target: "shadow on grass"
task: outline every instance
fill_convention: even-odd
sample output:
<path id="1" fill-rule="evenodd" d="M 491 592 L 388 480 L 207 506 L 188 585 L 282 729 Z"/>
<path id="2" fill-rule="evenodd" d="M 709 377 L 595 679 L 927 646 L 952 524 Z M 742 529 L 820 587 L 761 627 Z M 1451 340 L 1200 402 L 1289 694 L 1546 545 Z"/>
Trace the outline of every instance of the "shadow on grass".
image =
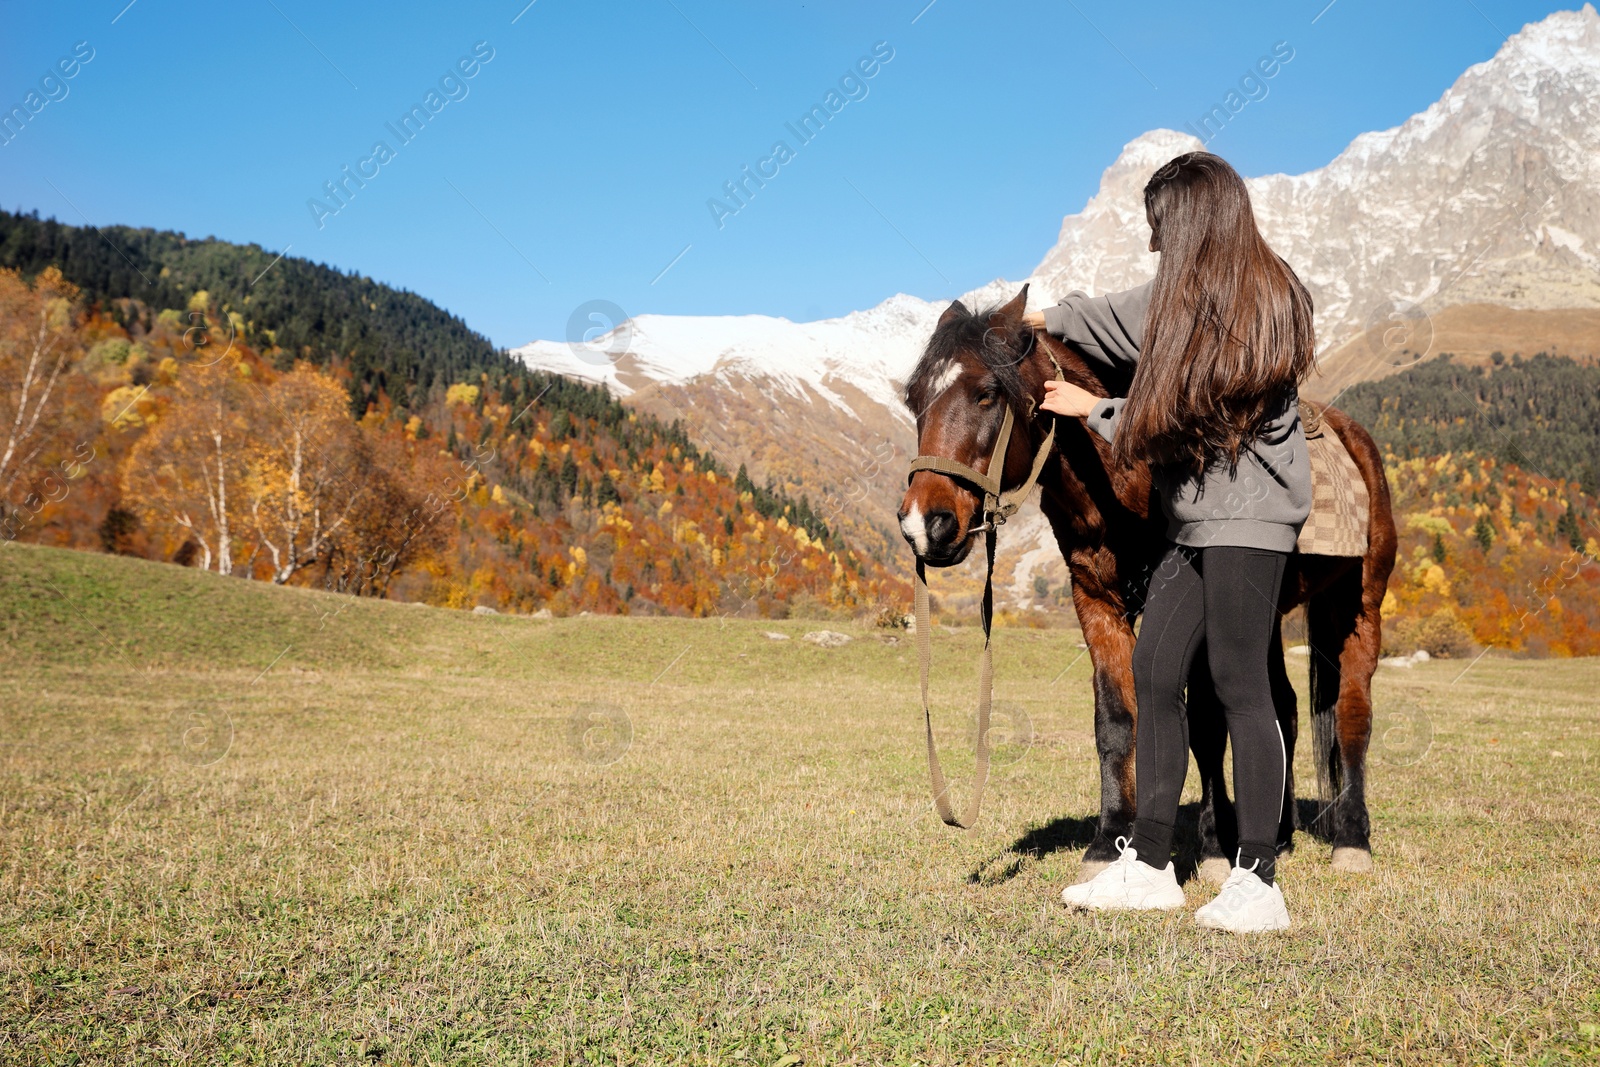
<path id="1" fill-rule="evenodd" d="M 1001 885 L 1018 876 L 1026 866 L 1057 852 L 1086 849 L 1098 832 L 1098 816 L 1056 818 L 1042 825 L 1031 827 L 1008 847 L 984 860 L 968 876 L 968 884 L 988 886 Z M 1180 805 L 1174 837 L 1174 863 L 1178 882 L 1183 883 L 1196 875 L 1199 860 L 1198 802 Z M 1331 843 L 1333 824 L 1333 808 L 1316 799 L 1296 798 L 1297 828 L 1323 843 Z"/>
<path id="2" fill-rule="evenodd" d="M 968 883 L 987 886 L 1000 885 L 1016 877 L 1027 866 L 1057 852 L 1084 849 L 1093 841 L 1098 830 L 1098 818 L 1094 816 L 1057 818 L 1041 826 L 1031 827 L 1006 849 L 988 858 L 969 874 Z M 1200 806 L 1197 802 L 1180 805 L 1175 829 L 1173 861 L 1178 882 L 1183 883 L 1195 876 L 1198 866 L 1199 837 L 1198 826 Z M 1320 811 L 1320 805 L 1313 801 L 1300 801 L 1301 822 L 1307 822 L 1306 811 L 1314 818 Z"/>
<path id="3" fill-rule="evenodd" d="M 1099 823 L 1098 816 L 1080 817 L 1059 817 L 1041 826 L 1030 828 L 1006 849 L 987 859 L 969 874 L 968 883 L 988 886 L 1003 884 L 1018 875 L 1026 863 L 1035 862 L 1055 852 L 1086 848 L 1095 837 Z"/>

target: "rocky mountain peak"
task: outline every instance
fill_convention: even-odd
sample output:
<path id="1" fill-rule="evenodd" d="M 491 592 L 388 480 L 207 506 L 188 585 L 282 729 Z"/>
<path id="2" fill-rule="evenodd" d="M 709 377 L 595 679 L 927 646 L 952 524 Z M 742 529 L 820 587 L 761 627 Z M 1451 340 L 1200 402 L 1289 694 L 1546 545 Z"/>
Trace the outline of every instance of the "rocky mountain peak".
<path id="1" fill-rule="evenodd" d="M 1492 59 L 1472 66 L 1434 103 L 1396 128 L 1359 135 L 1328 166 L 1299 175 L 1272 174 L 1247 180 L 1262 233 L 1302 276 L 1315 297 L 1320 342 L 1329 348 L 1402 309 L 1407 315 L 1470 301 L 1524 308 L 1600 307 L 1600 115 L 1600 15 L 1589 3 L 1578 11 L 1558 12 L 1510 37 Z M 1157 258 L 1144 250 L 1148 233 L 1142 210 L 1142 184 L 1166 158 L 1201 147 L 1196 137 L 1160 129 L 1129 142 L 1083 210 L 1064 219 L 1058 241 L 1033 272 L 1041 302 L 1077 289 L 1100 293 L 1137 285 L 1153 275 Z"/>

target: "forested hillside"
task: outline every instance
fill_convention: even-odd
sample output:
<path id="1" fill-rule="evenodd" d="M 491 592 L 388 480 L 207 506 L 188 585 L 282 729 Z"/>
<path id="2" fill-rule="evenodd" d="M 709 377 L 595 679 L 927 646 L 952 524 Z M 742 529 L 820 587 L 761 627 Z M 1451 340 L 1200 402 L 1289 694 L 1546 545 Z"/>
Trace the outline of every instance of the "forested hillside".
<path id="1" fill-rule="evenodd" d="M 1386 379 L 1354 386 L 1341 395 L 1337 404 L 1365 425 L 1381 445 L 1401 456 L 1424 456 L 1470 450 L 1580 484 L 1589 495 L 1600 491 L 1600 365 L 1540 353 L 1529 359 L 1494 355 L 1489 366 L 1462 365 L 1446 353 Z"/>
<path id="2" fill-rule="evenodd" d="M 1600 515 L 1595 506 L 1600 474 L 1600 366 L 1540 354 L 1530 359 L 1493 357 L 1487 366 L 1460 365 L 1446 354 L 1385 379 L 1351 387 L 1337 403 L 1370 430 L 1384 452 L 1400 534 L 1400 556 L 1385 604 L 1385 641 L 1392 652 L 1423 648 L 1436 654 L 1463 654 L 1476 644 L 1539 654 L 1600 655 Z"/>
<path id="3" fill-rule="evenodd" d="M 625 409 L 602 389 L 527 370 L 455 318 L 420 297 L 310 263 L 213 240 L 193 241 L 176 234 L 112 228 L 103 233 L 7 214 L 1 220 L 0 314 L 0 537 L 133 554 L 241 576 L 461 607 L 556 611 L 785 614 L 791 611 L 893 613 L 910 598 L 906 584 L 847 546 L 808 505 L 718 466 L 680 428 Z"/>
<path id="4" fill-rule="evenodd" d="M 513 368 L 514 362 L 466 324 L 421 296 L 295 257 L 281 257 L 258 246 L 187 237 L 175 232 L 115 226 L 93 229 L 0 210 L 0 264 L 32 277 L 52 264 L 111 319 L 136 332 L 150 329 L 149 317 L 165 309 L 185 310 L 195 292 L 206 291 L 224 326 L 237 325 L 280 370 L 303 358 L 321 367 L 337 361 L 347 369 L 357 413 L 382 393 L 401 408 L 424 402 L 429 390 Z"/>

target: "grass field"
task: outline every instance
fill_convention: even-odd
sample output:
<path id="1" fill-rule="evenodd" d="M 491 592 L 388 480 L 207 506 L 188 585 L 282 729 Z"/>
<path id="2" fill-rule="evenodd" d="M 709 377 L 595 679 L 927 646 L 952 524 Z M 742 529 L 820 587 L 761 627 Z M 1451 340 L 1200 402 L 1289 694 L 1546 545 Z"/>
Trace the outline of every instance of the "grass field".
<path id="1" fill-rule="evenodd" d="M 792 640 L 816 624 L 599 618 L 531 620 L 337 599 L 128 560 L 11 545 L 0 563 L 0 1061 L 24 1063 L 1212 1063 L 1555 1063 L 1600 1058 L 1600 847 L 1596 662 L 1439 662 L 1379 672 L 1380 740 L 1370 768 L 1376 874 L 1335 876 L 1324 843 L 1305 833 L 1280 869 L 1296 928 L 1247 940 L 1197 931 L 1191 915 L 1082 917 L 1060 906 L 1098 798 L 1087 667 L 1071 630 L 1000 630 L 997 699 L 1032 723 L 1032 745 L 1010 744 L 979 827 L 966 835 L 939 826 L 927 797 L 912 649 L 863 628 L 841 649 Z M 979 636 L 970 628 L 935 635 L 944 742 L 957 763 Z M 1191 879 L 1191 906 L 1214 891 Z"/>

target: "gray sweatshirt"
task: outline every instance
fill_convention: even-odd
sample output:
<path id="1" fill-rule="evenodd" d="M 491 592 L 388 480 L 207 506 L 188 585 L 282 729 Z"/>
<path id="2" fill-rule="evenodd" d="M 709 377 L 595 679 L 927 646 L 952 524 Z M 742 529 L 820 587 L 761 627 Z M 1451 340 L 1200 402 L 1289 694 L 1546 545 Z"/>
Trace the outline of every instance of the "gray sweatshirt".
<path id="1" fill-rule="evenodd" d="M 1153 493 L 1167 518 L 1167 538 L 1190 547 L 1243 546 L 1287 552 L 1294 551 L 1300 530 L 1311 510 L 1312 484 L 1308 449 L 1299 417 L 1297 392 L 1291 389 L 1272 410 L 1259 435 L 1240 454 L 1236 472 L 1230 476 L 1226 459 L 1218 457 L 1201 475 L 1152 464 Z M 1091 298 L 1079 290 L 1043 312 L 1047 331 L 1073 344 L 1083 355 L 1108 367 L 1125 369 L 1136 362 L 1154 281 L 1135 288 Z M 1125 397 L 1101 400 L 1085 421 L 1089 427 L 1108 442 L 1114 438 Z"/>

